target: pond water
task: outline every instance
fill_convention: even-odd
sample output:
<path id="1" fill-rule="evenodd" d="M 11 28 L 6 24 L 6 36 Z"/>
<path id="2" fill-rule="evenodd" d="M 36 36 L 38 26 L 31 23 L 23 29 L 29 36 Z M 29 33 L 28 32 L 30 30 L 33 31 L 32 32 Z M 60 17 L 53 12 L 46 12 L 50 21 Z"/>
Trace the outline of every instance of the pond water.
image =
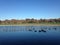
<path id="1" fill-rule="evenodd" d="M 60 45 L 60 26 L 0 26 L 0 45 Z"/>

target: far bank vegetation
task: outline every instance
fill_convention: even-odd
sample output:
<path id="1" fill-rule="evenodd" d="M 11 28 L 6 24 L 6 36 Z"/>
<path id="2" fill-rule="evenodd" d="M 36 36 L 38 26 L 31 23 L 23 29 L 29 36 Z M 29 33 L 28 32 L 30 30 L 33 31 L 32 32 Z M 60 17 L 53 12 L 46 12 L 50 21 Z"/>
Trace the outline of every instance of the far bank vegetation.
<path id="1" fill-rule="evenodd" d="M 56 19 L 35 19 L 33 18 L 31 19 L 28 18 L 26 19 L 19 20 L 15 19 L 7 20 L 9 19 L 4 20 L 0 20 L 0 25 L 3 24 L 31 24 L 29 23 L 33 24 L 31 23 L 39 24 L 43 23 L 42 24 L 44 23 L 45 25 L 45 23 L 50 24 L 60 24 L 60 18 Z"/>

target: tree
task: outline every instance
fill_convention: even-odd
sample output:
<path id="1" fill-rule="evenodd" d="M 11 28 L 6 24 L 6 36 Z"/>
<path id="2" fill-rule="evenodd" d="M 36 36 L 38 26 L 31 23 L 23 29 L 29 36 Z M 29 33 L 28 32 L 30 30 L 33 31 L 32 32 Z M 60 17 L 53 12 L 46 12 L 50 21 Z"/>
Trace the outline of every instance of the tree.
<path id="1" fill-rule="evenodd" d="M 2 23 L 1 19 L 0 21 L 0 25 Z"/>

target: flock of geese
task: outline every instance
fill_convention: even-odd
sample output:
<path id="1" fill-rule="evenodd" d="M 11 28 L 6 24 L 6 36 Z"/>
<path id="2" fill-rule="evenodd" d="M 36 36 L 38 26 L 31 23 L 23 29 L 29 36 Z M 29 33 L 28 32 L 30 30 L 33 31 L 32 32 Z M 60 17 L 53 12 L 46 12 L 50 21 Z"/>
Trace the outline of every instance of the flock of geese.
<path id="1" fill-rule="evenodd" d="M 44 29 L 43 27 L 42 29 L 36 30 L 34 28 L 34 31 L 34 32 L 38 32 L 36 31 L 41 32 L 47 32 L 47 29 L 49 28 Z M 32 29 L 27 30 L 29 31 L 33 31 Z M 56 26 L 55 28 L 52 29 L 57 30 Z M 51 30 L 51 28 L 48 29 Z"/>
<path id="2" fill-rule="evenodd" d="M 46 30 L 42 29 L 41 30 L 37 30 L 39 31 L 37 32 L 46 32 Z M 33 31 L 36 32 L 38 31 L 36 30 Z M 32 31 L 30 28 L 29 31 Z"/>
<path id="3" fill-rule="evenodd" d="M 31 31 L 38 32 L 47 32 L 47 28 L 49 30 L 51 30 L 51 28 L 46 27 L 45 29 L 43 28 L 37 29 L 34 27 L 29 28 L 31 27 L 28 28 L 27 26 L 27 31 Z M 4 32 L 12 32 L 21 31 L 21 29 L 19 30 L 18 28 L 17 30 L 15 29 L 10 30 L 6 29 L 3 29 Z M 56 26 L 55 28 L 54 26 L 52 29 L 57 30 Z"/>

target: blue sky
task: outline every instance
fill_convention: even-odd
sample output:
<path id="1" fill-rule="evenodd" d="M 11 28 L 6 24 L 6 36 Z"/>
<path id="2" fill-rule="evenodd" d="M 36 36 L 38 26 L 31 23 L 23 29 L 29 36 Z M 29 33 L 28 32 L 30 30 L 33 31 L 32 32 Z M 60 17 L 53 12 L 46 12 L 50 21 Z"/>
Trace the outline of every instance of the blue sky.
<path id="1" fill-rule="evenodd" d="M 43 19 L 46 18 L 60 18 L 60 0 L 0 0 L 0 19 L 4 20 L 5 19 L 19 19 L 32 18 L 38 19 L 43 18 Z"/>

